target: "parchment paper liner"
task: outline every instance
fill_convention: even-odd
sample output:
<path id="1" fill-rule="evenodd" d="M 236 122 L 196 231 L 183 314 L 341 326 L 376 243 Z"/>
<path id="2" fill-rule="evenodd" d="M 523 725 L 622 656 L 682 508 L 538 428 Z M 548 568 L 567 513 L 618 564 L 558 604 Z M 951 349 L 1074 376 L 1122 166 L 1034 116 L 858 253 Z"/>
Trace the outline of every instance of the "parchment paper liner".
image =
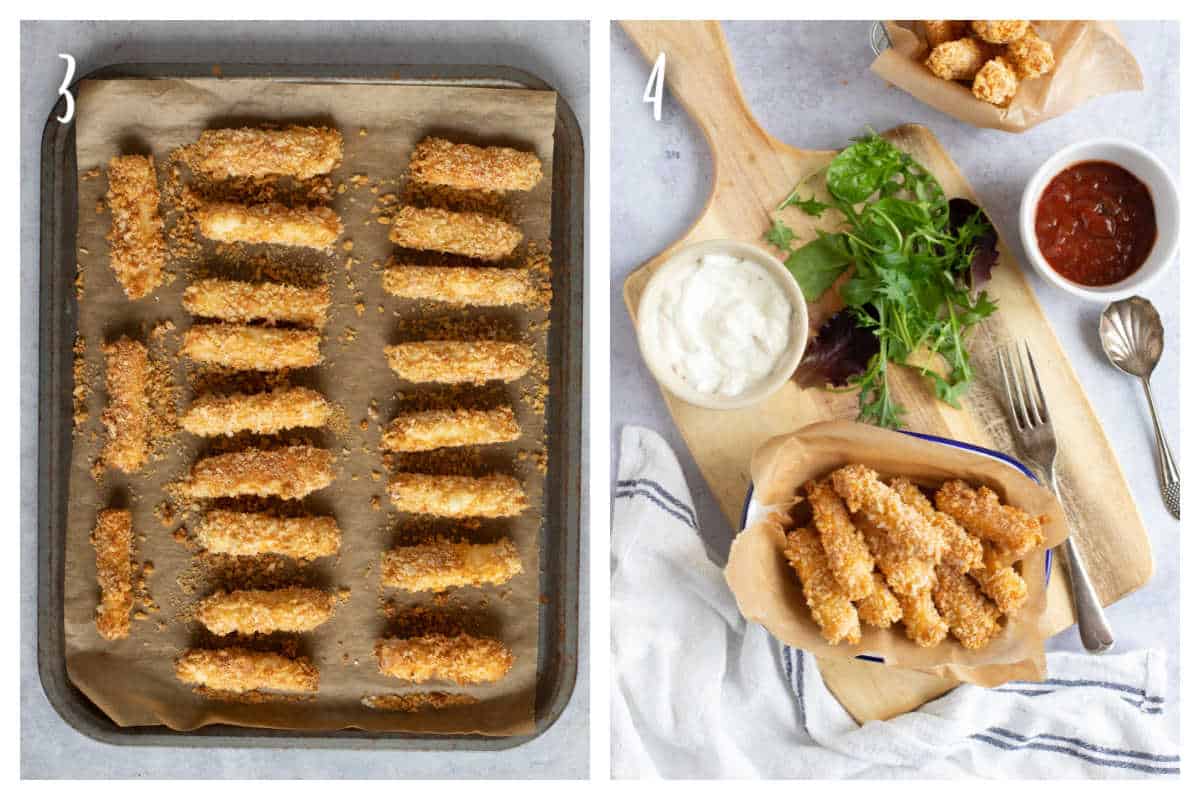
<path id="1" fill-rule="evenodd" d="M 389 627 L 380 610 L 378 555 L 392 544 L 403 517 L 393 519 L 378 445 L 379 429 L 396 414 L 395 392 L 412 390 L 389 371 L 382 352 L 405 319 L 448 313 L 393 299 L 382 290 L 380 273 L 370 265 L 394 253 L 385 226 L 369 211 L 377 195 L 353 186 L 350 175 L 364 173 L 371 183 L 402 177 L 413 144 L 430 133 L 480 144 L 502 144 L 535 150 L 543 163 L 544 179 L 532 192 L 514 195 L 514 217 L 530 242 L 549 240 L 556 94 L 549 91 L 452 86 L 287 82 L 251 79 L 91 80 L 81 86 L 77 107 L 76 151 L 81 177 L 119 153 L 152 153 L 161 168 L 173 148 L 195 141 L 204 127 L 296 122 L 337 125 L 345 139 L 345 159 L 332 178 L 348 188 L 331 201 L 347 229 L 327 267 L 334 303 L 322 343 L 325 364 L 295 375 L 297 382 L 319 389 L 346 412 L 348 430 L 325 429 L 317 440 L 337 453 L 335 483 L 305 501 L 313 513 L 333 513 L 344 532 L 341 553 L 310 566 L 314 585 L 352 590 L 331 621 L 299 639 L 321 670 L 321 691 L 315 702 L 243 704 L 204 699 L 173 678 L 172 659 L 195 641 L 194 630 L 178 613 L 199 596 L 182 590 L 175 579 L 191 565 L 191 556 L 156 518 L 153 508 L 165 498 L 161 485 L 181 476 L 206 443 L 181 432 L 166 458 L 129 477 L 109 470 L 98 485 L 88 473 L 102 441 L 98 419 L 105 402 L 101 343 L 126 332 L 148 341 L 147 331 L 162 319 L 175 322 L 171 353 L 192 320 L 181 308 L 185 266 L 214 258 L 211 245 L 198 262 L 171 261 L 180 276 L 140 303 L 126 300 L 108 266 L 109 213 L 96 213 L 107 187 L 106 175 L 80 181 L 77 242 L 84 271 L 84 292 L 77 319 L 91 379 L 88 421 L 73 439 L 65 576 L 65 640 L 68 672 L 73 683 L 120 726 L 162 724 L 181 731 L 216 723 L 293 730 L 359 729 L 427 733 L 521 734 L 533 730 L 539 630 L 539 543 L 544 476 L 517 453 L 542 449 L 543 415 L 522 400 L 538 379 L 535 375 L 504 387 L 524 431 L 520 441 L 488 449 L 488 462 L 521 477 L 532 507 L 518 518 L 489 522 L 472 536 L 512 535 L 526 570 L 505 586 L 454 590 L 450 597 L 485 619 L 484 633 L 502 638 L 515 652 L 514 669 L 498 683 L 467 687 L 441 682 L 414 687 L 379 674 L 371 647 Z M 155 563 L 150 589 L 162 611 L 135 622 L 129 639 L 107 643 L 96 634 L 92 616 L 98 599 L 93 552 L 87 540 L 98 508 L 127 499 L 134 513 L 137 559 Z M 361 695 L 434 691 L 466 691 L 481 699 L 478 704 L 410 713 L 372 711 L 361 706 Z M 479 315 L 509 321 L 522 331 L 547 319 L 543 310 L 487 309 Z M 403 607 L 432 604 L 431 595 L 386 592 Z M 174 372 L 185 408 L 191 399 L 179 361 Z M 370 400 L 378 402 L 379 420 L 360 431 Z M 538 333 L 530 340 L 544 357 L 546 334 Z M 286 257 L 313 261 L 313 252 L 291 250 Z M 369 507 L 373 495 L 381 496 L 382 512 Z M 340 248 L 348 238 L 355 243 L 351 253 Z M 353 307 L 360 297 L 365 309 L 360 317 Z M 398 191 L 393 181 L 378 193 Z"/>
<path id="2" fill-rule="evenodd" d="M 1053 46 L 1056 68 L 1046 76 L 1021 81 L 1017 93 L 1007 107 L 999 107 L 976 99 L 967 85 L 934 76 L 923 63 L 929 49 L 920 25 L 915 21 L 890 21 L 885 23 L 892 45 L 877 57 L 870 68 L 879 76 L 937 110 L 978 127 L 1020 132 L 1065 113 L 1096 97 L 1123 91 L 1141 90 L 1143 86 L 1141 69 L 1114 23 L 1106 21 L 1034 21 L 1037 32 Z"/>
<path id="3" fill-rule="evenodd" d="M 831 646 L 823 639 L 807 608 L 799 581 L 783 555 L 783 527 L 768 513 L 736 536 L 724 575 L 746 620 L 764 625 L 779 640 L 819 656 L 851 658 L 863 653 L 882 657 L 888 665 L 915 669 L 984 686 L 994 686 L 1010 680 L 1042 680 L 1045 676 L 1044 643 L 1038 624 L 1045 607 L 1045 548 L 1022 560 L 1019 569 L 1029 588 L 1028 601 L 1005 625 L 1002 634 L 981 651 L 968 651 L 950 637 L 937 647 L 921 648 L 908 639 L 899 623 L 886 631 L 864 625 L 860 644 Z M 1053 548 L 1069 535 L 1065 518 L 1053 495 L 1009 465 L 987 456 L 863 424 L 839 421 L 817 423 L 764 443 L 753 456 L 751 470 L 757 501 L 770 512 L 786 512 L 793 504 L 802 484 L 849 463 L 864 463 L 887 477 L 906 476 L 927 487 L 955 477 L 994 489 L 1004 502 L 1016 505 L 1035 515 L 1046 514 L 1046 548 Z"/>

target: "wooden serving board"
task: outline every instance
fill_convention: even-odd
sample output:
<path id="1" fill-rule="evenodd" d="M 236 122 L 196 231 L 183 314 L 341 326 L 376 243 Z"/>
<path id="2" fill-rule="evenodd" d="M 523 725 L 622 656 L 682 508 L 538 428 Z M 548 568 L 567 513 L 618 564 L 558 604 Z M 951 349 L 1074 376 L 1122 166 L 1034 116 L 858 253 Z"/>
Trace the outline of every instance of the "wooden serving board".
<path id="1" fill-rule="evenodd" d="M 1016 453 L 1000 404 L 1002 393 L 994 349 L 1018 338 L 1027 341 L 1037 359 L 1060 443 L 1060 481 L 1068 516 L 1102 602 L 1107 605 L 1145 585 L 1153 571 L 1151 547 L 1118 461 L 1073 370 L 1012 253 L 1001 243 L 1001 257 L 988 289 L 1001 308 L 974 333 L 970 348 L 978 377 L 959 410 L 939 402 L 914 371 L 889 369 L 892 392 L 907 410 L 904 424 L 911 430 L 940 435 L 1010 453 Z M 716 22 L 642 22 L 622 24 L 649 62 L 665 51 L 667 86 L 701 128 L 713 153 L 714 175 L 710 198 L 699 218 L 677 243 L 633 272 L 624 284 L 625 301 L 635 323 L 639 298 L 650 276 L 679 246 L 710 239 L 733 239 L 762 244 L 772 211 L 798 182 L 824 168 L 836 153 L 798 149 L 773 138 L 757 124 L 741 93 L 724 36 Z M 800 388 L 791 382 L 759 405 L 741 410 L 713 411 L 691 406 L 663 391 L 670 412 L 728 520 L 737 530 L 748 484 L 750 455 L 766 439 L 819 420 L 857 417 L 857 395 Z M 886 719 L 914 708 L 954 687 L 953 681 L 861 661 L 824 659 L 820 669 L 828 687 L 858 721 Z M 949 196 L 976 199 L 970 186 L 931 132 L 919 125 L 903 125 L 884 135 L 936 175 Z M 1073 611 L 1061 559 L 1055 559 L 1044 630 L 1049 636 L 1074 623 Z M 814 333 L 838 303 L 834 293 L 808 309 Z M 797 211 L 786 219 L 803 241 L 813 237 L 813 223 Z"/>

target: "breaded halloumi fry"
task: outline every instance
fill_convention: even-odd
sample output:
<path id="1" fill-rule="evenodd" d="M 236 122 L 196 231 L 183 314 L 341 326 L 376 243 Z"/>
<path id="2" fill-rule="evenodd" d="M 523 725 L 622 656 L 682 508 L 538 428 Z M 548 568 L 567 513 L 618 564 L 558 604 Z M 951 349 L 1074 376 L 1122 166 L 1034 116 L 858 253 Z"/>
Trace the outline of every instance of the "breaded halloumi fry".
<path id="1" fill-rule="evenodd" d="M 942 556 L 941 563 L 955 568 L 964 573 L 982 566 L 982 544 L 979 539 L 967 533 L 952 517 L 935 509 L 932 503 L 918 487 L 906 478 L 898 478 L 891 481 L 890 485 L 901 497 L 904 502 L 916 509 L 941 533 L 945 546 Z"/>
<path id="2" fill-rule="evenodd" d="M 963 38 L 942 43 L 933 48 L 925 62 L 926 65 L 934 75 L 945 80 L 972 80 L 976 74 L 994 54 L 993 49 L 984 43 L 972 38 Z"/>
<path id="3" fill-rule="evenodd" d="M 1018 78 L 1022 80 L 1036 78 L 1049 72 L 1054 68 L 1055 58 L 1052 46 L 1031 28 L 1022 38 L 1008 44 L 1004 54 L 1012 66 Z"/>
<path id="4" fill-rule="evenodd" d="M 881 528 L 898 551 L 903 555 L 927 559 L 936 562 L 940 560 L 944 547 L 941 534 L 915 509 L 907 505 L 895 491 L 880 481 L 876 472 L 861 464 L 851 464 L 834 471 L 829 477 L 836 492 L 842 496 L 851 512 L 861 511 L 871 521 Z"/>
<path id="5" fill-rule="evenodd" d="M 817 530 L 831 571 L 846 595 L 852 600 L 859 600 L 870 595 L 873 589 L 872 575 L 875 564 L 862 534 L 853 523 L 843 501 L 833 490 L 828 481 L 810 482 L 804 487 L 812 510 L 813 523 Z"/>
<path id="6" fill-rule="evenodd" d="M 394 419 L 381 435 L 380 445 L 382 449 L 399 452 L 421 452 L 440 448 L 510 442 L 520 438 L 521 432 L 512 408 L 506 405 L 490 409 L 457 409 L 420 411 L 401 415 Z"/>
<path id="7" fill-rule="evenodd" d="M 313 367 L 323 362 L 320 347 L 321 334 L 317 331 L 269 328 L 227 323 L 195 324 L 185 333 L 180 353 L 196 362 L 249 371 L 273 371 L 282 369 Z"/>
<path id="8" fill-rule="evenodd" d="M 115 156 L 108 162 L 109 187 L 105 198 L 112 215 L 112 225 L 107 237 L 110 253 L 110 265 L 128 298 L 134 300 L 144 297 L 161 285 L 166 258 L 166 248 L 163 233 L 163 221 L 159 210 L 160 196 L 157 184 L 153 156 Z"/>
<path id="9" fill-rule="evenodd" d="M 388 484 L 389 497 L 396 508 L 404 512 L 454 518 L 477 517 L 494 518 L 516 516 L 528 507 L 528 501 L 519 481 L 508 475 L 495 473 L 481 477 L 411 473 L 395 473 Z"/>
<path id="10" fill-rule="evenodd" d="M 380 563 L 381 582 L 383 586 L 400 588 L 412 592 L 440 592 L 453 587 L 489 584 L 502 585 L 523 571 L 518 552 L 512 540 L 506 537 L 492 543 L 474 543 L 451 540 L 438 535 L 430 542 L 393 548 L 383 554 Z"/>
<path id="11" fill-rule="evenodd" d="M 399 378 L 415 383 L 471 383 L 480 384 L 495 380 L 510 382 L 521 378 L 532 368 L 535 358 L 532 348 L 523 344 L 489 340 L 467 341 L 438 341 L 409 342 L 385 347 L 385 353 L 389 365 Z"/>
<path id="12" fill-rule="evenodd" d="M 1029 29 L 1029 20 L 972 20 L 970 26 L 973 33 L 984 41 L 993 44 L 1007 44 L 1022 38 Z"/>
<path id="13" fill-rule="evenodd" d="M 922 26 L 928 46 L 931 49 L 943 43 L 956 40 L 965 36 L 967 31 L 967 20 L 923 20 Z"/>
<path id="14" fill-rule="evenodd" d="M 908 638 L 922 647 L 932 647 L 942 642 L 948 634 L 949 626 L 939 613 L 933 599 L 933 588 L 927 588 L 913 596 L 902 596 L 898 598 L 902 608 L 902 618 Z"/>
<path id="15" fill-rule="evenodd" d="M 192 465 L 188 479 L 174 486 L 185 496 L 198 499 L 252 495 L 261 497 L 276 496 L 285 499 L 297 499 L 330 485 L 333 480 L 333 455 L 327 450 L 304 445 L 297 445 L 268 450 L 254 448 L 202 458 Z"/>
<path id="16" fill-rule="evenodd" d="M 330 250 L 343 231 L 342 223 L 336 212 L 326 206 L 317 206 L 292 208 L 279 203 L 269 203 L 248 205 L 229 202 L 211 202 L 204 205 L 196 214 L 200 232 L 204 237 L 215 241 L 260 244 L 274 244 L 323 250 Z"/>
<path id="17" fill-rule="evenodd" d="M 261 177 L 279 175 L 291 176 L 302 180 L 333 171 L 340 164 L 343 153 L 343 137 L 339 131 L 326 127 L 304 126 L 290 126 L 279 130 L 248 128 L 204 130 L 192 150 L 194 168 L 199 172 L 219 180 L 235 177 Z"/>
<path id="18" fill-rule="evenodd" d="M 203 599 L 198 606 L 194 618 L 214 634 L 225 635 L 233 633 L 250 634 L 278 632 L 304 632 L 312 630 L 328 621 L 333 616 L 334 604 L 333 595 L 317 589 L 298 587 L 289 587 L 275 590 L 237 590 L 229 592 L 219 591 Z"/>
<path id="19" fill-rule="evenodd" d="M 209 510 L 195 529 L 196 540 L 207 552 L 239 556 L 253 556 L 267 554 L 276 554 L 303 560 L 310 560 L 336 554 L 340 548 L 341 534 L 336 518 L 329 516 L 280 517 L 273 514 L 215 510 Z"/>
<path id="20" fill-rule="evenodd" d="M 133 606 L 132 531 L 132 516 L 130 510 L 104 509 L 99 512 L 96 525 L 89 539 L 95 550 L 97 581 L 100 591 L 100 602 L 96 610 L 95 622 L 98 633 L 107 640 L 126 638 L 130 631 L 130 615 Z"/>
<path id="21" fill-rule="evenodd" d="M 988 61 L 976 74 L 973 82 L 972 91 L 976 98 L 994 105 L 1002 106 L 1008 103 L 1015 94 L 1019 86 L 1019 81 L 1015 72 L 1007 60 L 1002 55 Z"/>
<path id="22" fill-rule="evenodd" d="M 394 216 L 390 236 L 392 242 L 404 248 L 442 252 L 488 261 L 494 261 L 510 256 L 524 237 L 520 229 L 496 217 L 476 212 L 455 212 L 433 207 L 423 208 L 404 206 Z"/>
<path id="23" fill-rule="evenodd" d="M 889 589 L 883 577 L 878 573 L 872 573 L 872 589 L 870 593 L 856 603 L 858 613 L 862 623 L 868 625 L 879 628 L 887 628 L 902 618 L 902 608 L 897 598 Z"/>
<path id="24" fill-rule="evenodd" d="M 419 142 L 414 149 L 409 164 L 409 174 L 414 181 L 427 184 L 449 186 L 457 189 L 495 192 L 514 191 L 529 191 L 542 180 L 542 166 L 536 154 L 505 147 L 479 147 L 467 144 L 460 144 L 433 137 L 427 137 Z"/>
<path id="25" fill-rule="evenodd" d="M 141 343 L 122 337 L 115 342 L 104 345 L 106 386 L 108 395 L 108 404 L 100 419 L 107 435 L 101 457 L 102 461 L 107 465 L 127 473 L 134 473 L 147 462 L 150 450 L 149 363 L 146 347 Z"/>
<path id="26" fill-rule="evenodd" d="M 229 436 L 245 431 L 261 434 L 273 434 L 286 429 L 304 427 L 318 428 L 324 426 L 332 413 L 331 404 L 317 391 L 303 387 L 285 387 L 259 393 L 203 394 L 196 397 L 188 411 L 180 417 L 180 426 L 196 436 Z"/>
<path id="27" fill-rule="evenodd" d="M 972 535 L 996 544 L 1000 550 L 1014 552 L 1013 561 L 1043 543 L 1044 539 L 1041 520 L 1014 506 L 1000 504 L 997 494 L 985 486 L 975 490 L 961 480 L 945 482 L 935 495 L 935 504 L 938 510 L 950 515 Z"/>
<path id="28" fill-rule="evenodd" d="M 935 579 L 934 566 L 932 562 L 907 555 L 891 542 L 884 531 L 860 513 L 852 517 L 863 535 L 880 571 L 886 579 L 889 586 L 898 596 L 914 596 L 931 589 Z"/>
<path id="29" fill-rule="evenodd" d="M 829 644 L 835 645 L 844 640 L 852 645 L 860 641 L 861 633 L 858 611 L 837 582 L 829 568 L 827 560 L 818 538 L 810 529 L 802 528 L 786 533 L 783 554 L 799 577 L 807 603 L 823 636 Z"/>
<path id="30" fill-rule="evenodd" d="M 504 643 L 496 639 L 460 634 L 456 636 L 431 634 L 407 638 L 391 638 L 377 641 L 375 651 L 381 673 L 402 680 L 419 683 L 435 680 L 448 680 L 462 685 L 498 681 L 508 673 L 514 661 L 513 653 Z"/>
<path id="31" fill-rule="evenodd" d="M 203 687 L 212 690 L 239 694 L 254 691 L 290 693 L 317 693 L 319 686 L 319 670 L 307 657 L 292 658 L 276 653 L 233 647 L 218 649 L 188 649 L 175 661 L 175 673 L 178 680 L 186 684 Z"/>
<path id="32" fill-rule="evenodd" d="M 475 704 L 479 702 L 478 698 L 468 694 L 440 692 L 435 691 L 398 694 L 370 695 L 364 696 L 361 701 L 364 706 L 373 710 L 395 712 L 414 712 L 423 710 Z"/>
<path id="33" fill-rule="evenodd" d="M 935 605 L 948 624 L 951 632 L 966 649 L 976 650 L 983 647 L 1000 632 L 999 618 L 1000 612 L 994 603 L 985 596 L 971 578 L 953 569 L 939 566 L 937 570 L 937 582 L 933 591 Z"/>
<path id="34" fill-rule="evenodd" d="M 182 301 L 184 308 L 194 316 L 218 319 L 229 322 L 247 322 L 260 320 L 270 322 L 294 322 L 319 329 L 324 327 L 331 302 L 331 293 L 328 284 L 310 288 L 271 282 L 251 282 L 217 279 L 205 279 L 194 282 L 185 289 Z"/>
<path id="35" fill-rule="evenodd" d="M 400 298 L 430 300 L 460 305 L 481 306 L 499 306 L 531 304 L 535 298 L 528 270 L 485 267 L 457 266 L 429 266 L 407 265 L 391 262 L 383 273 L 383 288 L 389 293 Z"/>
<path id="36" fill-rule="evenodd" d="M 1012 567 L 996 556 L 996 549 L 989 543 L 984 543 L 984 556 L 982 566 L 971 571 L 971 575 L 979 584 L 985 595 L 994 601 L 1002 614 L 1010 615 L 1019 609 L 1027 600 L 1028 588 L 1022 576 Z"/>

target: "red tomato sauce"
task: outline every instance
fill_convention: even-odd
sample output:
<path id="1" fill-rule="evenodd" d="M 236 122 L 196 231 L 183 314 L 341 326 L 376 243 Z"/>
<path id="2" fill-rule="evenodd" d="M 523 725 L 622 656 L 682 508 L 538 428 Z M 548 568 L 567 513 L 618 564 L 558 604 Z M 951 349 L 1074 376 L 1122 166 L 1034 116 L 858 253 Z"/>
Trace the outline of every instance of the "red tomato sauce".
<path id="1" fill-rule="evenodd" d="M 1068 280 L 1087 286 L 1104 286 L 1118 283 L 1131 275 L 1144 263 L 1155 243 L 1157 232 L 1153 200 L 1147 187 L 1136 177 L 1121 166 L 1106 161 L 1089 161 L 1076 164 L 1060 172 L 1047 186 L 1038 202 L 1035 225 L 1039 249 L 1052 268 Z"/>

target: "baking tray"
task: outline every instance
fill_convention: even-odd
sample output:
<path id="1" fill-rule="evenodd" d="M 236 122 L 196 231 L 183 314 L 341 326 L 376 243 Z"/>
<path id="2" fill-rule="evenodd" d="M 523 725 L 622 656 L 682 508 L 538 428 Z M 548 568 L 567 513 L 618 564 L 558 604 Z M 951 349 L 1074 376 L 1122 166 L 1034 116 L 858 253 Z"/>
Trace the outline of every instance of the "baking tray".
<path id="1" fill-rule="evenodd" d="M 160 725 L 121 728 L 71 683 L 66 670 L 64 631 L 64 563 L 69 467 L 72 455 L 71 386 L 77 307 L 74 292 L 78 185 L 74 126 L 56 121 L 65 110 L 65 99 L 51 111 L 42 136 L 41 194 L 38 440 L 38 668 L 45 694 L 64 721 L 80 733 L 109 744 L 154 746 L 267 747 L 416 750 L 500 750 L 526 743 L 550 728 L 563 711 L 575 687 L 578 657 L 583 331 L 582 301 L 584 244 L 584 148 L 578 120 L 560 94 L 557 104 L 554 150 L 551 227 L 553 299 L 548 337 L 549 389 L 546 410 L 547 449 L 546 502 L 540 536 L 539 647 L 533 733 L 501 737 L 368 732 L 353 730 L 322 732 L 274 731 L 221 724 L 182 733 Z M 530 73 L 503 66 L 449 65 L 432 66 L 221 64 L 220 76 L 289 82 L 380 83 L 549 90 L 554 88 Z M 213 77 L 213 64 L 144 63 L 106 66 L 80 79 L 157 79 Z"/>

